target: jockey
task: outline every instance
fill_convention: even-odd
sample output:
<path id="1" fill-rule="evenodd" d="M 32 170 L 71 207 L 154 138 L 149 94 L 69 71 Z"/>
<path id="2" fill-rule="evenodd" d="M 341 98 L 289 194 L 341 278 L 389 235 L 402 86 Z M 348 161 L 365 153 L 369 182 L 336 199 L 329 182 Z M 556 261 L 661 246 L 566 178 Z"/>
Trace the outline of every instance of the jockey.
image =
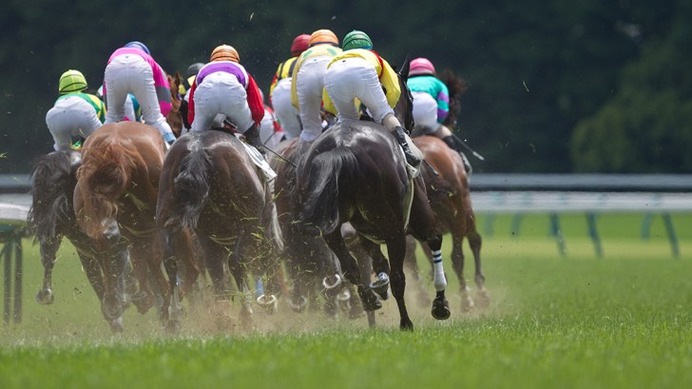
<path id="1" fill-rule="evenodd" d="M 200 131 L 207 130 L 213 127 L 223 127 L 224 116 L 234 124 L 239 131 L 244 134 L 247 142 L 259 151 L 263 152 L 262 144 L 260 140 L 259 125 L 265 113 L 261 93 L 254 79 L 239 62 L 239 55 L 234 47 L 227 45 L 220 45 L 213 50 L 210 58 L 210 62 L 202 67 L 192 85 L 189 93 L 188 120 L 192 125 L 191 131 Z"/>
<path id="2" fill-rule="evenodd" d="M 142 122 L 142 111 L 138 101 L 132 93 L 128 93 L 128 97 L 125 102 L 125 120 L 133 121 Z M 103 90 L 103 84 L 96 90 L 96 95 L 103 101 L 105 101 Z"/>
<path id="3" fill-rule="evenodd" d="M 125 117 L 125 103 L 128 93 L 133 93 L 142 108 L 142 117 L 145 123 L 158 129 L 166 142 L 170 145 L 175 141 L 175 137 L 165 118 L 171 108 L 171 101 L 170 88 L 166 74 L 161 67 L 150 54 L 149 49 L 141 42 L 133 41 L 118 49 L 109 58 L 104 75 L 104 88 L 107 110 L 105 123 L 112 123 L 120 121 Z"/>
<path id="4" fill-rule="evenodd" d="M 303 128 L 300 134 L 301 141 L 313 142 L 322 132 L 322 118 L 321 114 L 322 100 L 322 93 L 324 86 L 324 75 L 327 69 L 327 65 L 334 56 L 343 52 L 338 46 L 340 42 L 333 32 L 327 29 L 321 29 L 311 33 L 308 49 L 302 53 L 296 62 L 293 71 L 291 90 L 292 105 L 298 108 L 301 122 Z"/>
<path id="5" fill-rule="evenodd" d="M 204 65 L 204 63 L 192 63 L 187 69 L 179 89 L 179 93 L 183 96 L 182 98 L 180 110 L 182 118 L 184 128 L 188 130 L 191 128 L 191 124 L 188 120 L 189 91 L 191 87 L 194 82 L 199 71 Z"/>
<path id="6" fill-rule="evenodd" d="M 61 75 L 59 82 L 59 97 L 52 108 L 46 113 L 46 124 L 54 140 L 54 150 L 59 151 L 70 151 L 72 144 L 72 136 L 78 136 L 85 139 L 98 128 L 102 126 L 105 119 L 105 105 L 96 95 L 84 93 L 88 87 L 87 81 L 82 73 L 77 70 L 68 70 Z"/>
<path id="7" fill-rule="evenodd" d="M 286 139 L 292 139 L 298 137 L 301 131 L 301 127 L 298 109 L 291 104 L 291 88 L 293 71 L 299 55 L 307 49 L 311 35 L 305 34 L 300 34 L 294 38 L 291 47 L 291 57 L 279 65 L 273 78 L 270 87 L 270 101 L 274 110 L 274 114 L 284 130 L 284 135 Z"/>
<path id="8" fill-rule="evenodd" d="M 389 130 L 403 150 L 408 164 L 418 169 L 422 160 L 420 152 L 410 139 L 394 114 L 393 108 L 399 100 L 401 93 L 398 76 L 386 60 L 382 59 L 373 49 L 373 45 L 369 36 L 361 31 L 355 30 L 347 33 L 343 40 L 343 53 L 335 56 L 328 65 L 324 78 L 325 92 L 323 98 L 325 108 L 328 112 L 337 113 L 339 120 L 349 119 L 354 120 L 359 120 L 359 112 L 355 104 L 355 99 L 359 99 L 368 109 L 374 121 L 381 124 Z"/>
<path id="9" fill-rule="evenodd" d="M 436 77 L 436 71 L 434 65 L 426 58 L 415 58 L 410 63 L 407 84 L 413 95 L 413 114 L 416 127 L 426 134 L 434 136 L 440 139 L 452 149 L 460 153 L 464 162 L 467 172 L 471 172 L 471 166 L 463 151 L 461 143 L 447 126 L 442 124 L 449 114 L 449 93 L 448 88 L 441 80 Z"/>

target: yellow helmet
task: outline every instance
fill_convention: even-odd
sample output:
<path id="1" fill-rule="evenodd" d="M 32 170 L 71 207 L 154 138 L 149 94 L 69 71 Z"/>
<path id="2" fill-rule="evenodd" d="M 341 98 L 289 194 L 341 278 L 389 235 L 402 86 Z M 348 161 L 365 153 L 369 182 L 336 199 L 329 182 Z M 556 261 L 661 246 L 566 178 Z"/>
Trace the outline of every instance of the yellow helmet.
<path id="1" fill-rule="evenodd" d="M 238 53 L 236 49 L 229 45 L 225 44 L 218 46 L 213 50 L 211 54 L 210 61 L 230 61 L 238 63 L 240 62 L 240 58 Z"/>
<path id="2" fill-rule="evenodd" d="M 64 94 L 74 92 L 80 92 L 86 90 L 88 86 L 87 82 L 84 76 L 80 71 L 71 69 L 62 74 L 59 80 L 59 93 Z"/>
<path id="3" fill-rule="evenodd" d="M 335 46 L 339 46 L 339 41 L 337 37 L 331 30 L 327 29 L 321 29 L 313 32 L 310 37 L 309 43 L 309 47 L 319 44 L 327 43 Z"/>

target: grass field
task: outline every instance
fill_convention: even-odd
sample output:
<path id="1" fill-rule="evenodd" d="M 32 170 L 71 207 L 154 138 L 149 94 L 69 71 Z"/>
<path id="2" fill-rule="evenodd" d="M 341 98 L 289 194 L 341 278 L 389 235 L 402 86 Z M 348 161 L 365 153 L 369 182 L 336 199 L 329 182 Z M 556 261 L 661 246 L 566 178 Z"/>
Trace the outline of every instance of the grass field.
<path id="1" fill-rule="evenodd" d="M 100 314 L 99 306 L 68 244 L 62 248 L 54 277 L 55 304 L 41 307 L 32 299 L 40 285 L 42 274 L 36 247 L 25 243 L 24 322 L 0 327 L 0 388 L 203 388 L 207 387 L 264 388 L 418 388 L 422 387 L 557 388 L 685 388 L 692 384 L 692 215 L 673 215 L 681 255 L 674 259 L 660 218 L 654 220 L 648 240 L 640 239 L 642 215 L 602 215 L 598 221 L 605 256 L 596 259 L 583 216 L 571 215 L 560 217 L 568 253 L 560 257 L 555 241 L 549 234 L 547 215 L 526 216 L 517 235 L 510 234 L 511 215 L 495 218 L 493 235 L 486 234 L 483 249 L 484 270 L 491 299 L 490 307 L 462 315 L 456 280 L 447 264 L 452 319 L 438 323 L 430 317 L 429 306 L 418 306 L 414 286 L 409 282 L 407 301 L 416 329 L 412 332 L 398 331 L 398 314 L 393 299 L 377 314 L 378 329 L 368 329 L 365 320 L 328 320 L 319 311 L 298 315 L 284 307 L 274 316 L 255 309 L 254 328 L 245 330 L 237 325 L 238 304 L 189 306 L 182 334 L 172 339 L 162 331 L 153 311 L 141 316 L 131 309 L 125 313 L 125 333 L 114 337 Z M 480 214 L 479 227 L 482 233 L 486 217 Z M 470 260 L 466 278 L 474 273 Z"/>

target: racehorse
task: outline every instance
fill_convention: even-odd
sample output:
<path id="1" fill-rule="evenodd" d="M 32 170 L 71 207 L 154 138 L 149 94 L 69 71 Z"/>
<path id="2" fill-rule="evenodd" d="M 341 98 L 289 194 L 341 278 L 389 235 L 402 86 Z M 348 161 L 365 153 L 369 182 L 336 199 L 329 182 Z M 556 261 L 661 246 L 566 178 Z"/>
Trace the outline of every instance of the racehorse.
<path id="1" fill-rule="evenodd" d="M 299 221 L 313 224 L 339 259 L 346 279 L 356 285 L 365 311 L 379 309 L 378 295 L 386 294 L 386 286 L 383 292 L 380 284 L 374 285 L 377 293 L 369 283 L 361 278 L 357 262 L 346 246 L 339 226 L 349 221 L 357 232 L 365 238 L 360 241 L 373 260 L 373 267 L 378 275 L 391 274 L 391 288 L 399 309 L 401 330 L 414 328 L 404 301 L 405 281 L 403 266 L 406 249 L 406 235 L 409 231 L 418 239 L 427 241 L 431 248 L 439 252 L 443 238 L 434 228 L 433 214 L 428 201 L 421 175 L 413 179 L 408 173 L 403 154 L 395 140 L 383 126 L 371 121 L 339 121 L 314 141 L 297 170 L 298 201 L 302 206 Z M 450 312 L 444 292 L 446 284 L 440 258 L 435 276 L 436 297 L 433 301 L 432 314 L 436 319 L 448 319 Z M 402 94 L 395 111 L 408 130 L 412 129 L 412 99 L 402 74 L 408 74 L 408 61 L 399 78 Z M 380 250 L 380 244 L 387 244 L 388 260 Z"/>
<path id="2" fill-rule="evenodd" d="M 177 138 L 181 136 L 183 127 L 183 116 L 184 112 L 181 111 L 183 101 L 180 94 L 179 89 L 182 82 L 180 74 L 176 72 L 174 75 L 168 74 L 167 75 L 170 88 L 171 100 L 172 107 L 166 117 L 166 120 L 175 136 Z"/>
<path id="3" fill-rule="evenodd" d="M 122 316 L 124 307 L 124 285 L 128 256 L 134 275 L 138 282 L 138 290 L 131 298 L 140 313 L 146 313 L 155 303 L 155 292 L 165 299 L 168 292 L 168 284 L 161 268 L 161 257 L 159 237 L 156 233 L 155 213 L 159 179 L 165 153 L 165 144 L 159 132 L 153 127 L 140 123 L 127 121 L 102 126 L 87 138 L 82 149 L 82 165 L 77 172 L 77 183 L 74 193 L 74 209 L 78 225 L 91 240 L 102 268 L 104 293 L 101 302 L 102 313 L 115 333 L 123 330 Z M 164 307 L 160 313 L 163 321 L 167 311 Z"/>
<path id="4" fill-rule="evenodd" d="M 242 299 L 241 320 L 247 325 L 252 313 L 249 297 L 250 291 L 247 281 L 248 270 L 257 274 L 274 270 L 272 260 L 275 246 L 280 244 L 272 220 L 272 195 L 241 141 L 234 136 L 220 129 L 186 133 L 174 143 L 165 159 L 158 195 L 157 220 L 164 246 L 164 264 L 169 278 L 171 291 L 170 316 L 167 328 L 174 333 L 180 329 L 181 307 L 181 294 L 177 280 L 179 261 L 175 243 L 186 229 L 194 231 L 203 251 L 206 267 L 212 279 L 214 292 L 218 299 L 228 299 L 230 293 L 225 284 L 224 262 L 226 262 L 240 292 L 244 295 Z M 266 291 L 279 287 L 269 284 Z"/>
<path id="5" fill-rule="evenodd" d="M 81 154 L 77 151 L 55 151 L 41 157 L 34 165 L 32 173 L 32 203 L 28 216 L 28 224 L 40 246 L 41 261 L 44 268 L 44 274 L 42 288 L 36 295 L 37 302 L 41 304 L 51 304 L 55 301 L 52 286 L 52 273 L 56 259 L 56 254 L 62 242 L 63 237 L 67 238 L 74 246 L 89 280 L 99 300 L 103 298 L 103 283 L 101 269 L 94 252 L 89 237 L 80 230 L 77 224 L 73 206 L 73 193 L 77 182 L 76 173 L 81 164 Z"/>
<path id="6" fill-rule="evenodd" d="M 489 298 L 484 286 L 485 277 L 482 272 L 480 254 L 482 239 L 476 228 L 475 218 L 469 189 L 468 178 L 463 162 L 459 153 L 451 149 L 437 137 L 426 135 L 411 138 L 423 154 L 426 164 L 422 170 L 429 200 L 435 215 L 435 221 L 437 230 L 442 233 L 450 233 L 452 237 L 452 260 L 453 268 L 459 280 L 462 303 L 462 311 L 469 311 L 474 305 L 467 286 L 463 272 L 464 264 L 463 241 L 464 237 L 468 238 L 469 243 L 475 262 L 475 281 L 479 303 L 483 306 L 488 304 Z M 408 250 L 407 262 L 412 270 L 416 271 L 415 242 L 412 249 Z M 421 244 L 428 258 L 432 260 L 429 246 Z"/>
<path id="7" fill-rule="evenodd" d="M 279 222 L 284 239 L 284 249 L 283 254 L 288 274 L 292 281 L 293 287 L 287 299 L 290 307 L 296 312 L 302 312 L 307 308 L 315 309 L 319 304 L 319 295 L 323 296 L 325 313 L 329 316 L 337 315 L 337 306 L 348 307 L 350 317 L 355 318 L 363 311 L 356 296 L 345 289 L 341 277 L 338 261 L 321 236 L 310 235 L 297 220 L 301 207 L 296 204 L 295 192 L 296 167 L 311 145 L 297 138 L 280 142 L 269 161 L 271 166 L 277 173 L 275 184 L 275 199 Z"/>

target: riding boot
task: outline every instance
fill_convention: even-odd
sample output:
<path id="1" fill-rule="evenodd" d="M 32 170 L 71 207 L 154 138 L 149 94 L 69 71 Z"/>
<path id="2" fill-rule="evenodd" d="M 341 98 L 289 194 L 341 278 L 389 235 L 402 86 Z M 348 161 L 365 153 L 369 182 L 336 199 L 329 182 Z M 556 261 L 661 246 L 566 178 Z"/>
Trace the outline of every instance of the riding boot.
<path id="1" fill-rule="evenodd" d="M 244 134 L 247 143 L 256 148 L 260 153 L 265 154 L 265 151 L 260 139 L 260 135 L 259 128 L 256 124 L 253 124 Z"/>
<path id="2" fill-rule="evenodd" d="M 441 140 L 452 149 L 456 151 L 461 155 L 464 165 L 467 174 L 471 174 L 472 170 L 472 167 L 469 161 L 463 152 L 462 145 L 456 139 L 452 134 L 448 136 L 441 139 Z"/>
<path id="3" fill-rule="evenodd" d="M 419 167 L 422 161 L 419 157 L 413 154 L 408 144 L 406 139 L 404 130 L 402 126 L 397 126 L 390 132 L 394 137 L 404 152 L 406 160 L 408 164 L 414 167 Z"/>

